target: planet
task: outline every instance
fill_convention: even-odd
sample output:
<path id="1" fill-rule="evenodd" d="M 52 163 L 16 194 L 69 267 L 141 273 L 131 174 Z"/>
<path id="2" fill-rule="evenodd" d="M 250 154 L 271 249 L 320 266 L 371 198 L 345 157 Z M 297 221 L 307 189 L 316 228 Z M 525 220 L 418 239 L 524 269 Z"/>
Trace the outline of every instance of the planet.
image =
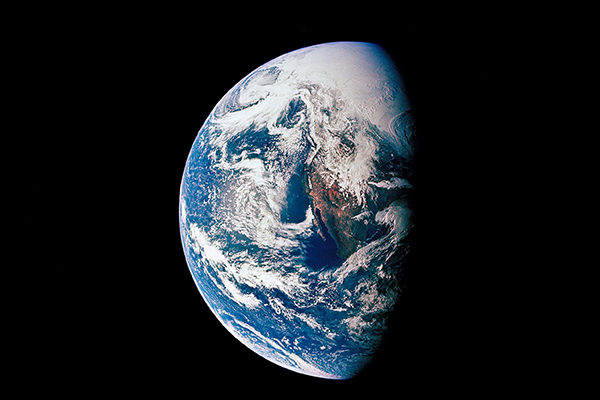
<path id="1" fill-rule="evenodd" d="M 348 379 L 359 373 L 371 361 L 383 338 L 388 320 L 405 286 L 401 275 L 409 255 L 411 230 L 415 144 L 415 125 L 404 83 L 391 57 L 379 45 L 356 42 L 337 42 L 311 46 L 282 55 L 255 69 L 225 94 L 204 122 L 189 152 L 180 188 L 179 220 L 182 245 L 190 272 L 206 304 L 225 328 L 244 345 L 271 362 L 298 373 L 330 379 Z"/>

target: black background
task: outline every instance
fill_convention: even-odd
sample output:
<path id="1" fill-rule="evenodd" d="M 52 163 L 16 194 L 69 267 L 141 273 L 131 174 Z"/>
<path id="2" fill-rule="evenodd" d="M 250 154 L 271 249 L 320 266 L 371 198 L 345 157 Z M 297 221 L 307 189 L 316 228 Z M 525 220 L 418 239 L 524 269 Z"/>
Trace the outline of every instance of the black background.
<path id="1" fill-rule="evenodd" d="M 398 394 L 487 393 L 511 389 L 528 379 L 532 358 L 521 299 L 522 234 L 512 228 L 528 211 L 522 195 L 524 178 L 511 162 L 520 157 L 515 122 L 523 111 L 527 91 L 514 89 L 529 73 L 522 63 L 524 46 L 514 41 L 521 22 L 499 10 L 397 5 L 392 9 L 309 10 L 285 4 L 279 11 L 240 9 L 235 5 L 216 9 L 134 8 L 23 11 L 18 16 L 25 22 L 12 30 L 10 38 L 18 53 L 15 104 L 25 106 L 16 134 L 22 141 L 16 168 L 27 175 L 17 178 L 22 195 L 20 220 L 24 235 L 36 237 L 36 246 L 23 248 L 24 268 L 32 273 L 32 287 L 18 294 L 15 301 L 28 304 L 23 332 L 31 352 L 17 369 L 45 378 L 44 386 L 57 391 L 201 396 L 210 392 L 279 397 L 281 386 L 288 391 L 280 397 L 310 398 L 353 394 L 364 389 L 380 398 L 396 398 Z M 188 271 L 179 237 L 178 216 L 179 184 L 189 150 L 203 122 L 219 99 L 246 74 L 275 57 L 302 47 L 332 41 L 363 41 L 381 44 L 396 61 L 407 85 L 418 127 L 414 245 L 405 276 L 406 289 L 390 322 L 390 333 L 372 363 L 359 376 L 347 381 L 322 380 L 287 371 L 255 355 L 226 331 L 203 302 Z"/>

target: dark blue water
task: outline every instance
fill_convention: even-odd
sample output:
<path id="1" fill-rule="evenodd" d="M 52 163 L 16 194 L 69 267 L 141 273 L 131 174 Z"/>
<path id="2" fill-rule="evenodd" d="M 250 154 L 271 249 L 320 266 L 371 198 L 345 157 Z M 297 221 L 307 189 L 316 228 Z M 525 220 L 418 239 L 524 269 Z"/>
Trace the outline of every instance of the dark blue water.
<path id="1" fill-rule="evenodd" d="M 299 223 L 305 220 L 306 216 L 306 212 L 310 204 L 310 200 L 304 189 L 300 173 L 296 172 L 291 176 L 288 186 L 287 198 L 283 210 L 282 208 L 281 219 L 283 223 Z"/>
<path id="2" fill-rule="evenodd" d="M 334 240 L 329 233 L 321 218 L 320 211 L 315 207 L 315 215 L 324 238 L 317 233 L 317 227 L 314 228 L 314 234 L 307 239 L 307 252 L 306 265 L 310 268 L 314 270 L 328 269 L 340 266 L 344 262 L 337 254 L 337 246 Z"/>
<path id="3" fill-rule="evenodd" d="M 281 127 L 291 128 L 299 122 L 302 113 L 306 110 L 306 106 L 304 102 L 298 97 L 291 100 L 287 108 L 280 116 L 277 121 L 276 126 Z"/>
<path id="4" fill-rule="evenodd" d="M 247 129 L 229 140 L 227 144 L 227 149 L 230 155 L 240 155 L 244 150 L 252 152 L 257 149 L 261 149 L 263 153 L 272 148 L 275 143 L 267 128 L 257 128 L 253 123 Z"/>
<path id="5" fill-rule="evenodd" d="M 309 238 L 305 239 L 305 243 L 307 251 L 306 265 L 313 270 L 317 270 L 333 268 L 341 265 L 343 261 L 337 254 L 337 244 L 328 231 L 321 217 L 320 210 L 315 208 L 315 218 L 319 227 L 313 226 L 313 233 Z M 281 213 L 281 220 L 285 223 L 299 223 L 305 220 L 307 211 L 310 206 L 310 198 L 307 194 L 303 180 L 301 167 L 292 176 L 289 182 L 286 201 Z M 319 229 L 323 235 L 319 235 Z"/>

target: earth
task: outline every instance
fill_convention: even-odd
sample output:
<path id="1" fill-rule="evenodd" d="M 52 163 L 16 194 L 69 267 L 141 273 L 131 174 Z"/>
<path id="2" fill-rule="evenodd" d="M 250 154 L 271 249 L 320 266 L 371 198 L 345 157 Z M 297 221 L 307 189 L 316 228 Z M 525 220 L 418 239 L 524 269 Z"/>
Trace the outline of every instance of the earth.
<path id="1" fill-rule="evenodd" d="M 243 344 L 269 361 L 302 374 L 333 379 L 347 379 L 357 374 L 372 358 L 386 330 L 386 322 L 403 289 L 402 270 L 408 254 L 412 212 L 410 203 L 414 153 L 414 122 L 403 82 L 390 56 L 378 45 L 354 42 L 339 42 L 313 46 L 287 53 L 257 68 L 233 87 L 217 104 L 199 131 L 188 157 L 180 188 L 180 232 L 187 263 L 203 299 L 224 327 Z"/>

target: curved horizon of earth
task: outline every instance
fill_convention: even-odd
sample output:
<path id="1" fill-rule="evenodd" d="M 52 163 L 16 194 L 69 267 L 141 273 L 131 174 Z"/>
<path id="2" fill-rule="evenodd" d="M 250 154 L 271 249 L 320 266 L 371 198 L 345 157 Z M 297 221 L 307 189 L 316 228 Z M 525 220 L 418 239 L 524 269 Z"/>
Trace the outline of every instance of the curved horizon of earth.
<path id="1" fill-rule="evenodd" d="M 283 55 L 257 68 L 233 87 L 217 104 L 200 130 L 187 159 L 180 190 L 180 232 L 187 263 L 199 291 L 212 312 L 232 335 L 264 358 L 290 370 L 317 377 L 345 380 L 357 374 L 371 359 L 385 331 L 387 319 L 401 292 L 400 272 L 407 255 L 412 212 L 410 202 L 414 152 L 414 124 L 403 82 L 391 58 L 378 45 L 354 42 L 336 42 L 307 47 Z"/>

